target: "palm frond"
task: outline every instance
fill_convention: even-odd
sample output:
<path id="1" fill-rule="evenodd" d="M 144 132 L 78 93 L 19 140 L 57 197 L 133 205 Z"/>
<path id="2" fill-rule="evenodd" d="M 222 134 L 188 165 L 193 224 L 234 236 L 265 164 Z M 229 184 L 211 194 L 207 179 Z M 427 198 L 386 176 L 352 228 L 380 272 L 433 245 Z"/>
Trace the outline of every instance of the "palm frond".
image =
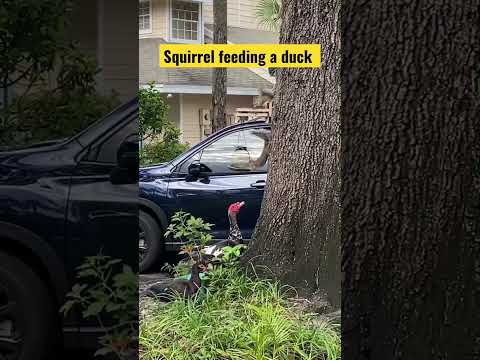
<path id="1" fill-rule="evenodd" d="M 259 24 L 264 26 L 269 30 L 274 31 L 278 31 L 280 27 L 281 17 L 281 12 L 282 0 L 260 0 L 257 6 L 256 10 L 256 14 Z"/>

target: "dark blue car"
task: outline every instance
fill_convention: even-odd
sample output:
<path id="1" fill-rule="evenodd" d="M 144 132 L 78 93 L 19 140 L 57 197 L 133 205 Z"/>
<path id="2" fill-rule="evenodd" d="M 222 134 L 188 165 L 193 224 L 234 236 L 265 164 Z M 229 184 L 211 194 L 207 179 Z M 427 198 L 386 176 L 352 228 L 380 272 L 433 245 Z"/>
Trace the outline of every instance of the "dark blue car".
<path id="1" fill-rule="evenodd" d="M 246 205 L 242 209 L 239 218 L 239 225 L 244 239 L 250 239 L 259 215 L 266 181 L 268 163 L 252 170 L 244 165 L 260 157 L 266 143 L 258 133 L 269 129 L 269 125 L 260 120 L 228 127 L 212 135 L 169 163 L 144 168 L 140 168 L 140 237 L 139 241 L 140 259 L 140 270 L 144 271 L 151 267 L 165 252 L 178 250 L 182 244 L 163 236 L 172 216 L 177 212 L 182 210 L 213 224 L 212 235 L 217 241 L 228 238 L 229 224 L 227 213 L 228 204 L 238 201 L 245 201 Z"/>
<path id="2" fill-rule="evenodd" d="M 84 319 L 79 309 L 75 309 L 65 318 L 58 312 L 66 299 L 65 294 L 79 281 L 76 277 L 77 267 L 83 263 L 86 257 L 101 254 L 118 258 L 136 270 L 138 265 L 137 247 L 138 225 L 138 99 L 133 99 L 71 138 L 50 141 L 0 152 L 0 359 L 38 360 L 53 359 L 54 344 L 64 343 L 68 347 L 97 347 L 97 337 L 104 334 L 97 322 Z"/>

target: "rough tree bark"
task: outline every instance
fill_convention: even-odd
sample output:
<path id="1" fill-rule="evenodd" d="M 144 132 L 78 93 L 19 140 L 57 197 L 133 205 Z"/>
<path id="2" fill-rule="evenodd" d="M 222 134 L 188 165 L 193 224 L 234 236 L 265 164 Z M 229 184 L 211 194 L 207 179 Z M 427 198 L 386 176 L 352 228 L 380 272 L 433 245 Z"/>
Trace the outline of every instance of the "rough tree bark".
<path id="1" fill-rule="evenodd" d="M 271 151 L 269 157 L 269 173 L 261 212 L 253 238 L 244 260 L 268 267 L 276 278 L 293 285 L 301 291 L 312 292 L 318 290 L 327 290 L 333 306 L 339 306 L 340 288 L 339 204 L 338 200 L 339 184 L 339 158 L 340 136 L 339 132 L 340 110 L 340 63 L 339 0 L 284 0 L 280 41 L 286 43 L 321 44 L 323 64 L 320 69 L 283 69 L 278 72 L 274 112 L 271 123 L 272 129 Z"/>
<path id="2" fill-rule="evenodd" d="M 215 132 L 225 127 L 226 127 L 226 109 L 225 111 L 227 92 L 227 68 L 213 68 L 213 75 L 212 100 L 212 130 Z M 216 44 L 227 44 L 227 0 L 213 0 L 214 26 L 214 37 L 213 42 Z"/>
<path id="3" fill-rule="evenodd" d="M 478 1 L 457 2 L 433 0 L 393 1 L 345 2 L 342 13 L 343 25 L 342 174 L 342 268 L 344 275 L 342 290 L 342 359 L 382 360 L 389 359 L 418 359 L 459 360 L 480 358 L 478 330 L 480 230 L 479 174 L 473 176 L 474 161 L 480 162 L 474 146 L 480 144 L 479 129 L 478 95 L 474 96 L 474 69 L 478 64 Z"/>

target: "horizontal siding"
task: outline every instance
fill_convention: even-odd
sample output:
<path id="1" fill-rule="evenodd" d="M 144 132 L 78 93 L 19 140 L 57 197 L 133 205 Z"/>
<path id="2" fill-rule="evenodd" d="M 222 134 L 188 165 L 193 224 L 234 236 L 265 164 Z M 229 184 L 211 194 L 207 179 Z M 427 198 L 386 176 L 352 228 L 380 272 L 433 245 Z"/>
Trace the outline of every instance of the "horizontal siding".
<path id="1" fill-rule="evenodd" d="M 141 34 L 140 36 L 141 38 L 156 37 L 168 38 L 168 18 L 169 0 L 152 0 L 152 19 L 151 17 L 152 25 L 152 34 Z"/>
<path id="2" fill-rule="evenodd" d="M 183 95 L 183 108 L 181 113 L 182 117 L 181 122 L 182 126 L 183 140 L 191 145 L 197 144 L 200 140 L 199 111 L 203 108 L 210 108 L 211 102 L 211 97 L 208 95 Z"/>
<path id="3" fill-rule="evenodd" d="M 255 29 L 264 30 L 258 23 L 256 16 L 256 8 L 260 0 L 228 0 L 227 5 L 227 20 L 228 26 L 250 29 Z M 213 24 L 213 1 L 207 1 L 203 6 L 205 23 L 209 24 Z"/>
<path id="4" fill-rule="evenodd" d="M 260 28 L 256 16 L 256 8 L 259 2 L 258 0 L 239 0 L 238 3 L 238 10 L 237 10 L 240 15 L 239 25 L 238 27 L 251 29 L 255 29 Z"/>
<path id="5" fill-rule="evenodd" d="M 126 100 L 136 95 L 138 91 L 138 40 L 138 24 L 131 21 L 131 13 L 137 11 L 137 5 L 130 2 L 119 2 L 116 0 L 103 0 L 104 8 L 102 26 L 101 30 L 104 38 L 102 42 L 103 48 L 100 55 L 100 61 L 99 65 L 103 71 L 99 74 L 103 80 L 103 89 L 105 93 L 109 93 L 112 89 L 119 93 L 121 99 Z"/>
<path id="6" fill-rule="evenodd" d="M 167 39 L 168 35 L 168 11 L 169 7 L 168 4 L 168 0 L 153 0 L 152 7 L 152 23 L 153 33 L 157 36 L 162 38 Z"/>

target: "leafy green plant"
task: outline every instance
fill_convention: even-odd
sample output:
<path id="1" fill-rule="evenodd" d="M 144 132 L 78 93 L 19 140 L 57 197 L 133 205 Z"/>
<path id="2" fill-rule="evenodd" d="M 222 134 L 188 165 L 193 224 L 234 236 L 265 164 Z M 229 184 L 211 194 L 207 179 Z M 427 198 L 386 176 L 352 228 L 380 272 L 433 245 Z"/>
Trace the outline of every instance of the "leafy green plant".
<path id="1" fill-rule="evenodd" d="M 142 143 L 142 147 L 140 151 L 140 163 L 143 165 L 150 165 L 170 161 L 188 149 L 188 144 L 182 144 L 180 141 L 181 132 L 168 118 L 168 114 L 169 106 L 160 92 L 155 87 L 152 83 L 146 88 L 139 89 L 139 133 Z"/>
<path id="2" fill-rule="evenodd" d="M 95 319 L 106 333 L 99 338 L 100 348 L 95 355 L 113 355 L 118 359 L 128 359 L 137 352 L 138 304 L 138 277 L 129 266 L 121 264 L 121 260 L 101 255 L 88 257 L 82 265 L 77 268 L 77 276 L 78 282 L 67 295 L 67 301 L 61 310 L 65 316 L 74 308 L 79 309 L 84 319 Z"/>
<path id="3" fill-rule="evenodd" d="M 180 130 L 174 127 L 170 127 L 164 131 L 165 133 L 162 140 L 154 139 L 147 143 L 145 143 L 140 151 L 140 163 L 145 166 L 162 163 L 172 160 L 184 152 L 189 148 L 188 144 L 181 143 L 179 140 L 180 136 Z"/>
<path id="4" fill-rule="evenodd" d="M 32 84 L 42 79 L 42 75 L 55 69 L 57 57 L 69 50 L 65 30 L 69 22 L 69 13 L 72 5 L 71 1 L 59 0 L 46 0 L 42 1 L 30 0 L 18 0 L 16 1 L 3 1 L 0 10 L 0 41 L 2 48 L 0 55 L 0 87 L 3 91 L 3 104 L 7 107 L 10 101 L 8 91 L 16 84 L 22 82 L 27 92 Z"/>
<path id="5" fill-rule="evenodd" d="M 269 30 L 274 31 L 278 31 L 280 26 L 281 18 L 282 0 L 260 0 L 257 6 L 256 11 L 256 15 L 258 20 L 260 24 L 264 26 Z"/>
<path id="6" fill-rule="evenodd" d="M 69 138 L 109 112 L 120 103 L 117 94 L 104 95 L 96 93 L 96 77 L 99 72 L 95 58 L 82 52 L 78 45 L 62 41 L 54 38 L 61 36 L 62 27 L 50 30 L 51 23 L 45 23 L 45 33 L 38 40 L 45 36 L 46 43 L 41 45 L 42 50 L 36 49 L 36 45 L 32 43 L 16 44 L 4 56 L 8 57 L 18 51 L 24 52 L 22 56 L 27 57 L 28 61 L 16 64 L 17 60 L 0 65 L 10 69 L 10 75 L 6 75 L 12 81 L 22 80 L 22 90 L 14 96 L 10 93 L 7 106 L 0 110 L 0 148 L 18 148 L 45 141 Z M 65 2 L 54 0 L 48 0 L 29 8 L 28 14 L 32 17 L 52 16 L 50 7 L 56 7 L 54 16 L 58 17 L 56 21 L 65 22 Z M 16 66 L 20 68 L 31 63 L 31 76 L 24 74 L 17 78 L 11 72 Z M 33 3 L 29 0 L 8 3 L 13 12 L 18 11 L 23 12 L 27 4 Z M 43 80 L 48 72 L 50 77 L 54 68 L 56 76 L 55 87 L 49 87 Z M 0 39 L 10 31 L 15 32 L 13 28 L 5 32 L 0 31 Z M 11 37 L 22 39 L 24 35 L 11 33 Z M 21 20 L 11 18 L 8 27 Z M 35 27 L 28 37 L 39 32 Z M 27 28 L 34 25 L 24 23 Z M 16 70 L 15 75 L 23 73 Z M 33 16 L 36 10 L 40 12 Z M 36 91 L 30 91 L 34 87 Z"/>
<path id="7" fill-rule="evenodd" d="M 222 262 L 227 263 L 225 264 L 230 264 L 234 263 L 238 261 L 242 253 L 242 249 L 243 251 L 248 246 L 240 244 L 242 245 L 231 246 L 227 246 L 222 248 L 223 253 Z"/>
<path id="8" fill-rule="evenodd" d="M 276 360 L 309 359 L 335 360 L 340 358 L 340 338 L 335 325 L 324 321 L 314 321 L 311 316 L 299 314 L 292 309 L 287 300 L 288 289 L 280 287 L 277 282 L 248 276 L 245 270 L 234 266 L 227 267 L 219 266 L 208 273 L 206 281 L 209 291 L 202 302 L 176 300 L 166 306 L 153 303 L 141 321 L 139 339 L 141 360 L 249 360 L 272 359 Z"/>
<path id="9" fill-rule="evenodd" d="M 167 119 L 169 107 L 162 95 L 155 87 L 153 83 L 146 88 L 139 89 L 139 134 L 142 140 L 143 141 L 147 140 L 163 133 L 164 129 L 170 125 L 168 118 Z"/>
<path id="10" fill-rule="evenodd" d="M 181 211 L 174 214 L 165 234 L 165 236 L 173 236 L 174 239 L 187 241 L 181 252 L 189 255 L 196 249 L 201 249 L 209 243 L 213 238 L 211 234 L 209 233 L 213 225 L 205 222 L 202 218 L 198 218 L 186 212 Z"/>
<path id="11" fill-rule="evenodd" d="M 191 269 L 191 265 L 188 263 L 183 261 L 179 261 L 176 265 L 172 265 L 167 263 L 160 269 L 163 271 L 168 272 L 172 274 L 176 277 L 181 277 L 185 276 L 189 274 Z"/>

